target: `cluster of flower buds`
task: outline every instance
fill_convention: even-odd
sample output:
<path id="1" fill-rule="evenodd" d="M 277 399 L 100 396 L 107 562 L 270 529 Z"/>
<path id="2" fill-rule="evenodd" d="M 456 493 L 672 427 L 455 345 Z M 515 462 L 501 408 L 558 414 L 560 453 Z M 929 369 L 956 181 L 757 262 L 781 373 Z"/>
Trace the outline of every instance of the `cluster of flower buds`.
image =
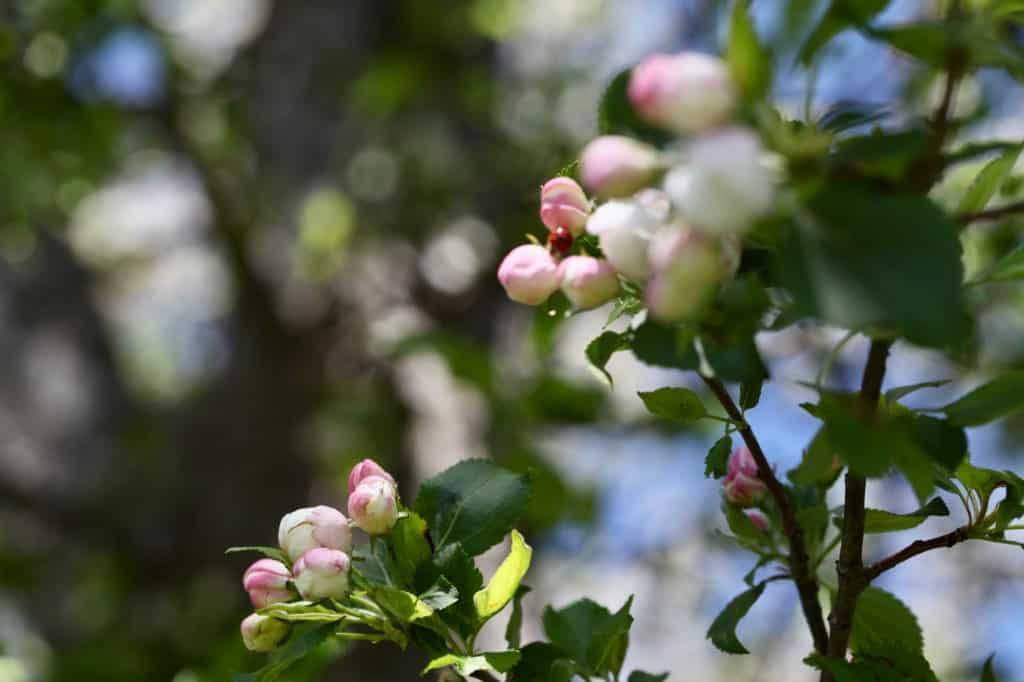
<path id="1" fill-rule="evenodd" d="M 343 598 L 348 591 L 353 541 L 351 526 L 356 526 L 370 535 L 381 535 L 391 531 L 399 517 L 397 486 L 392 476 L 375 462 L 367 459 L 353 467 L 348 480 L 349 498 L 348 503 L 349 519 L 340 510 L 324 505 L 295 510 L 282 517 L 278 532 L 278 545 L 291 563 L 291 568 L 282 561 L 268 558 L 257 560 L 243 574 L 243 585 L 255 610 L 263 609 L 274 604 L 292 601 L 297 596 L 310 601 Z M 258 612 L 250 615 L 241 624 L 242 641 L 251 651 L 270 651 L 280 645 L 289 634 L 289 624 Z"/>
<path id="2" fill-rule="evenodd" d="M 739 98 L 725 63 L 716 57 L 694 53 L 651 56 L 633 70 L 627 89 L 631 104 L 641 119 L 680 136 L 680 143 L 664 151 L 626 136 L 606 135 L 594 139 L 581 151 L 579 169 L 584 187 L 603 202 L 597 206 L 577 183 L 568 177 L 555 177 L 541 188 L 541 219 L 549 231 L 547 246 L 525 245 L 514 248 L 499 266 L 498 277 L 512 301 L 538 306 L 560 287 L 575 307 L 584 309 L 598 306 L 618 296 L 621 277 L 642 288 L 650 315 L 668 322 L 690 319 L 701 312 L 723 282 L 734 275 L 739 265 L 742 235 L 773 206 L 776 181 L 756 132 L 731 122 Z M 603 258 L 570 254 L 575 240 L 586 232 L 597 239 Z"/>

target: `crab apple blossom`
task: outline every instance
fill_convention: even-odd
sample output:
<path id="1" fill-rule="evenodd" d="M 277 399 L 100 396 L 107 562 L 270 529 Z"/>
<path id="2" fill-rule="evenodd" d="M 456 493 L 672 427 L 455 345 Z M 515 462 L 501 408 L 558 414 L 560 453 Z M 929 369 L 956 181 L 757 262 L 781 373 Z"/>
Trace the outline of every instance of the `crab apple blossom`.
<path id="1" fill-rule="evenodd" d="M 727 501 L 740 506 L 752 506 L 758 503 L 764 498 L 767 488 L 763 481 L 758 476 L 758 469 L 757 464 L 748 448 L 742 447 L 734 451 L 728 460 L 727 474 L 723 482 L 723 492 Z"/>
<path id="2" fill-rule="evenodd" d="M 651 241 L 649 257 L 654 273 L 648 282 L 645 292 L 645 299 L 652 316 L 663 321 L 677 321 L 692 317 L 704 309 L 726 276 L 727 270 L 718 241 L 700 234 L 686 224 L 675 224 L 660 229 Z"/>
<path id="3" fill-rule="evenodd" d="M 570 256 L 562 261 L 559 266 L 562 291 L 576 308 L 585 309 L 599 306 L 614 298 L 619 293 L 619 281 L 615 270 L 607 260 L 586 256 Z"/>
<path id="4" fill-rule="evenodd" d="M 295 561 L 309 550 L 320 547 L 349 552 L 352 547 L 352 536 L 347 517 L 338 510 L 328 506 L 320 506 L 299 509 L 285 515 L 280 522 L 278 539 L 279 545 L 291 560 Z"/>
<path id="5" fill-rule="evenodd" d="M 697 133 L 718 125 L 728 120 L 736 106 L 737 92 L 724 61 L 714 56 L 693 52 L 684 52 L 675 55 L 659 54 L 649 57 L 633 69 L 628 86 L 628 96 L 636 112 L 648 122 L 679 133 Z"/>
<path id="6" fill-rule="evenodd" d="M 756 509 L 749 509 L 744 512 L 748 518 L 752 521 L 757 528 L 763 531 L 768 531 L 770 524 L 768 517 L 762 512 Z"/>
<path id="7" fill-rule="evenodd" d="M 585 187 L 604 197 L 621 197 L 630 195 L 639 190 L 653 180 L 660 168 L 658 153 L 655 148 L 624 136 L 614 135 L 596 137 L 582 151 L 580 157 L 580 171 Z"/>
<path id="8" fill-rule="evenodd" d="M 290 631 L 290 627 L 287 623 L 265 615 L 254 613 L 242 620 L 240 628 L 243 642 L 248 650 L 255 652 L 269 652 L 277 648 L 287 637 Z"/>
<path id="9" fill-rule="evenodd" d="M 387 479 L 372 476 L 363 480 L 349 497 L 348 504 L 349 514 L 359 528 L 371 535 L 379 535 L 387 533 L 397 523 L 398 513 L 397 491 L 394 483 Z"/>
<path id="10" fill-rule="evenodd" d="M 291 574 L 287 566 L 281 562 L 273 559 L 265 558 L 254 562 L 245 572 L 243 576 L 243 587 L 249 595 L 253 608 L 263 608 L 271 604 L 289 601 L 293 597 L 293 593 L 288 584 Z"/>
<path id="11" fill-rule="evenodd" d="M 650 274 L 649 250 L 651 238 L 662 222 L 662 215 L 651 205 L 634 199 L 630 200 L 611 200 L 600 206 L 591 216 L 587 224 L 587 231 L 597 236 L 604 256 L 615 269 L 629 279 L 642 284 Z"/>
<path id="12" fill-rule="evenodd" d="M 340 599 L 347 593 L 349 584 L 350 558 L 345 552 L 324 548 L 314 548 L 305 553 L 293 566 L 294 582 L 302 597 L 307 600 L 314 601 L 331 598 Z"/>
<path id="13" fill-rule="evenodd" d="M 583 233 L 587 218 L 590 212 L 590 203 L 584 191 L 576 181 L 568 177 L 560 176 L 553 179 L 544 184 L 541 190 L 541 197 L 540 218 L 552 233 L 560 227 L 567 229 L 575 237 Z"/>
<path id="14" fill-rule="evenodd" d="M 382 467 L 378 463 L 371 459 L 364 459 L 353 467 L 350 472 L 347 483 L 349 495 L 350 495 L 363 480 L 372 476 L 383 478 L 390 481 L 394 486 L 396 484 L 392 476 Z"/>
<path id="15" fill-rule="evenodd" d="M 516 247 L 506 255 L 498 269 L 498 278 L 511 300 L 528 305 L 539 305 L 548 299 L 559 287 L 558 268 L 551 254 L 545 248 L 535 244 L 528 244 Z"/>
<path id="16" fill-rule="evenodd" d="M 767 163 L 759 138 L 753 131 L 738 126 L 715 131 L 699 137 L 690 145 L 688 163 L 673 168 L 664 178 L 664 188 L 679 213 L 699 230 L 714 235 L 740 234 L 748 230 L 756 219 L 771 210 L 775 194 L 775 174 Z"/>

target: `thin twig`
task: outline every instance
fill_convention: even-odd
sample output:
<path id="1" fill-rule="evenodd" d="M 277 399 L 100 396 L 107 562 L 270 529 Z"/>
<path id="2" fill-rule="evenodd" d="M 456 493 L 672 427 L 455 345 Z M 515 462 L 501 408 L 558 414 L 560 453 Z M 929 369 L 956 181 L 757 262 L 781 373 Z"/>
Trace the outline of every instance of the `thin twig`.
<path id="1" fill-rule="evenodd" d="M 925 540 L 917 540 L 901 550 L 886 558 L 879 561 L 866 569 L 865 574 L 866 579 L 870 582 L 886 571 L 920 554 L 934 549 L 949 548 L 969 539 L 970 526 L 961 526 L 951 532 Z"/>
<path id="2" fill-rule="evenodd" d="M 738 425 L 739 432 L 757 464 L 759 477 L 765 484 L 779 510 L 784 533 L 788 540 L 790 548 L 789 563 L 790 573 L 796 585 L 803 612 L 811 632 L 815 648 L 822 653 L 827 652 L 828 635 L 818 595 L 818 584 L 809 566 L 809 560 L 802 528 L 797 520 L 795 512 L 784 487 L 775 475 L 753 431 L 724 385 L 718 379 L 701 374 L 702 378 L 728 414 Z"/>
<path id="3" fill-rule="evenodd" d="M 852 627 L 853 616 L 857 600 L 867 584 L 863 562 L 863 552 L 866 482 L 864 477 L 848 470 L 846 474 L 844 516 L 839 558 L 837 564 L 839 583 L 836 600 L 829 618 L 830 628 L 828 656 L 835 658 L 845 657 Z M 892 340 L 872 340 L 862 380 L 860 394 L 860 408 L 864 419 L 872 419 L 876 410 L 885 373 L 887 360 Z M 822 681 L 832 680 L 831 675 L 827 671 L 822 674 Z"/>
<path id="4" fill-rule="evenodd" d="M 986 221 L 994 221 L 1012 215 L 1020 213 L 1024 213 L 1024 201 L 1019 201 L 990 209 L 971 212 L 962 213 L 954 217 L 957 223 L 965 226 L 973 222 Z"/>

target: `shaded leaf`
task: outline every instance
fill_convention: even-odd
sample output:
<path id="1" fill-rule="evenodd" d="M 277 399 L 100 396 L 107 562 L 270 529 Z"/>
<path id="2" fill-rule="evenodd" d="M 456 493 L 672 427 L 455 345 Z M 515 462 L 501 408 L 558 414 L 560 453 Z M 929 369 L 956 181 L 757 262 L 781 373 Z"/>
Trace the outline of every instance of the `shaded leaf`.
<path id="1" fill-rule="evenodd" d="M 427 539 L 427 524 L 419 515 L 409 512 L 406 516 L 400 518 L 387 537 L 388 544 L 392 550 L 394 576 L 404 588 L 413 588 L 415 576 L 420 567 L 430 560 L 432 553 L 430 545 Z"/>
<path id="2" fill-rule="evenodd" d="M 513 599 L 513 609 L 506 628 L 506 638 L 509 648 L 514 649 L 519 649 L 521 642 L 521 634 L 523 617 L 522 600 L 531 590 L 530 586 L 523 585 L 519 585 Z"/>
<path id="3" fill-rule="evenodd" d="M 486 460 L 465 460 L 422 484 L 414 508 L 428 522 L 436 547 L 440 548 L 457 542 L 468 555 L 475 556 L 485 551 L 502 540 L 512 528 L 525 509 L 530 497 L 530 487 L 528 475 L 512 473 Z"/>
<path id="4" fill-rule="evenodd" d="M 543 617 L 544 630 L 550 642 L 564 652 L 591 675 L 601 675 L 607 672 L 618 673 L 621 667 L 628 639 L 628 633 L 633 620 L 629 612 L 632 602 L 631 597 L 620 610 L 613 614 L 602 606 L 588 599 L 578 601 L 558 611 L 548 606 Z"/>
<path id="5" fill-rule="evenodd" d="M 628 677 L 628 682 L 665 682 L 669 677 L 669 673 L 665 673 L 658 675 L 656 675 L 640 671 L 635 671 Z"/>
<path id="6" fill-rule="evenodd" d="M 984 424 L 1024 408 L 1024 371 L 1015 371 L 1003 375 L 975 389 L 964 396 L 943 408 L 950 421 L 958 426 L 975 426 Z"/>
<path id="7" fill-rule="evenodd" d="M 610 385 L 612 384 L 612 378 L 606 369 L 606 365 L 612 355 L 617 352 L 629 348 L 631 338 L 631 334 L 611 331 L 605 331 L 587 345 L 585 352 L 591 366 L 600 377 Z"/>
<path id="8" fill-rule="evenodd" d="M 570 682 L 576 667 L 566 656 L 565 652 L 547 642 L 534 642 L 524 647 L 521 651 L 522 656 L 520 662 L 509 674 L 509 682 Z"/>
<path id="9" fill-rule="evenodd" d="M 881 647 L 894 643 L 902 646 L 913 652 L 920 654 L 923 646 L 923 636 L 916 617 L 910 609 L 893 595 L 877 587 L 868 587 L 859 597 L 854 614 L 850 643 L 851 650 L 864 653 L 874 653 Z"/>
<path id="10" fill-rule="evenodd" d="M 761 98 L 769 91 L 772 83 L 772 56 L 760 40 L 750 14 L 750 0 L 738 0 L 733 7 L 730 24 L 730 32 L 726 57 L 733 80 L 745 96 L 752 99 Z"/>
<path id="11" fill-rule="evenodd" d="M 707 454 L 705 460 L 705 476 L 717 479 L 727 475 L 728 460 L 732 451 L 732 439 L 730 435 L 726 435 L 716 441 Z"/>
<path id="12" fill-rule="evenodd" d="M 238 546 L 236 547 L 231 547 L 225 550 L 225 554 L 229 554 L 243 552 L 258 552 L 269 558 L 280 561 L 290 567 L 291 562 L 287 555 L 277 547 L 255 546 Z"/>
<path id="13" fill-rule="evenodd" d="M 944 501 L 940 498 L 936 497 L 917 510 L 906 514 L 900 514 L 883 510 L 869 508 L 865 510 L 865 533 L 882 533 L 906 530 L 916 527 L 929 517 L 936 516 L 948 516 L 950 512 Z"/>
<path id="14" fill-rule="evenodd" d="M 935 381 L 924 382 L 893 388 L 885 392 L 885 400 L 892 402 L 897 401 L 904 397 L 922 389 L 929 388 L 937 388 L 948 384 L 951 380 L 939 380 Z"/>
<path id="15" fill-rule="evenodd" d="M 737 638 L 736 629 L 739 623 L 764 591 L 765 583 L 762 582 L 742 593 L 727 604 L 713 622 L 708 631 L 707 636 L 717 648 L 724 652 L 734 654 L 745 654 L 750 653 Z"/>
<path id="16" fill-rule="evenodd" d="M 236 673 L 233 677 L 234 682 L 275 682 L 289 667 L 321 645 L 335 632 L 337 627 L 333 622 L 309 627 L 308 629 L 294 632 L 284 647 L 275 652 L 274 661 L 258 671 L 251 673 Z"/>
<path id="17" fill-rule="evenodd" d="M 809 64 L 820 50 L 836 35 L 845 29 L 866 24 L 889 5 L 889 0 L 832 0 L 827 10 L 800 50 L 799 59 L 805 65 Z"/>
<path id="18" fill-rule="evenodd" d="M 670 420 L 685 423 L 695 421 L 708 415 L 706 409 L 700 397 L 693 390 L 677 387 L 665 387 L 649 392 L 637 392 L 648 410 L 656 416 Z"/>
<path id="19" fill-rule="evenodd" d="M 598 109 L 598 129 L 601 134 L 620 134 L 627 135 L 661 147 L 673 138 L 668 133 L 646 123 L 636 114 L 628 97 L 628 85 L 632 69 L 625 69 L 617 74 L 612 80 L 601 97 Z"/>

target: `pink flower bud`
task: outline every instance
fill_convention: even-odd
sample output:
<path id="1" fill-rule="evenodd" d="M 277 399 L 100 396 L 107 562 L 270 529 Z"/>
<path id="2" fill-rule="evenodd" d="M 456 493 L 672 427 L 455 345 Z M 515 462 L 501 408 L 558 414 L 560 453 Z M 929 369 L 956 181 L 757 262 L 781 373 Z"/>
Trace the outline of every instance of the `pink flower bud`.
<path id="1" fill-rule="evenodd" d="M 727 464 L 727 474 L 741 473 L 750 477 L 758 477 L 759 473 L 758 465 L 751 452 L 748 447 L 742 446 L 736 449 L 731 454 Z"/>
<path id="2" fill-rule="evenodd" d="M 302 597 L 307 600 L 314 601 L 331 598 L 340 600 L 348 592 L 350 561 L 348 555 L 340 551 L 324 548 L 315 548 L 305 553 L 293 566 L 294 581 Z"/>
<path id="3" fill-rule="evenodd" d="M 628 87 L 628 95 L 634 108 L 641 117 L 651 123 L 679 133 L 694 133 L 702 131 L 726 121 L 735 108 L 737 96 L 726 64 L 718 57 L 692 52 L 686 52 L 674 55 L 657 54 L 646 59 L 633 70 Z"/>
<path id="4" fill-rule="evenodd" d="M 681 215 L 696 228 L 703 232 L 714 235 L 740 234 L 750 229 L 754 221 L 771 209 L 775 194 L 775 173 L 768 164 L 757 134 L 747 128 L 735 127 L 715 131 L 697 138 L 689 148 L 689 163 L 672 169 L 665 177 L 664 188 Z"/>
<path id="5" fill-rule="evenodd" d="M 243 587 L 249 594 L 253 607 L 259 609 L 275 603 L 287 602 L 294 596 L 287 583 L 291 578 L 291 573 L 282 562 L 266 558 L 255 562 L 246 570 L 243 576 Z"/>
<path id="6" fill-rule="evenodd" d="M 285 515 L 281 520 L 278 538 L 280 547 L 294 561 L 313 548 L 322 547 L 348 552 L 352 549 L 352 537 L 347 518 L 339 510 L 323 505 L 314 507 L 298 509 Z"/>
<path id="7" fill-rule="evenodd" d="M 582 188 L 572 179 L 567 177 L 557 177 L 545 183 L 541 190 L 541 201 L 540 216 L 543 223 L 553 232 L 559 227 L 564 227 L 575 237 L 583 233 L 587 217 L 590 212 L 590 203 Z"/>
<path id="8" fill-rule="evenodd" d="M 749 509 L 744 512 L 747 516 L 754 524 L 758 528 L 763 531 L 767 531 L 769 528 L 769 521 L 766 515 L 761 511 L 754 509 Z"/>
<path id="9" fill-rule="evenodd" d="M 697 316 L 710 301 L 726 276 L 727 271 L 720 245 L 716 240 L 703 236 L 685 224 L 679 223 L 661 229 L 655 235 L 650 244 L 650 261 L 655 271 L 645 290 L 645 299 L 652 316 L 663 321 L 678 321 Z"/>
<path id="10" fill-rule="evenodd" d="M 260 614 L 254 613 L 242 620 L 240 629 L 244 645 L 248 650 L 256 652 L 269 652 L 277 648 L 287 637 L 290 631 L 288 623 Z"/>
<path id="11" fill-rule="evenodd" d="M 528 305 L 539 305 L 558 289 L 559 283 L 556 264 L 550 253 L 539 245 L 530 244 L 517 247 L 507 254 L 498 270 L 498 278 L 511 300 Z"/>
<path id="12" fill-rule="evenodd" d="M 765 483 L 758 478 L 758 467 L 748 448 L 742 447 L 734 451 L 730 457 L 728 464 L 727 474 L 723 482 L 723 491 L 727 502 L 741 506 L 751 506 L 756 504 L 764 498 L 767 489 Z"/>
<path id="13" fill-rule="evenodd" d="M 348 504 L 348 512 L 359 528 L 371 535 L 379 535 L 387 533 L 397 523 L 398 513 L 397 493 L 394 484 L 389 480 L 377 477 L 370 477 L 363 480 L 356 489 L 349 497 Z"/>
<path id="14" fill-rule="evenodd" d="M 353 467 L 348 478 L 348 491 L 350 495 L 362 481 L 367 478 L 373 476 L 383 478 L 390 481 L 394 486 L 396 484 L 392 476 L 376 462 L 370 459 L 365 459 Z"/>
<path id="15" fill-rule="evenodd" d="M 614 298 L 619 292 L 619 282 L 615 270 L 607 260 L 586 256 L 570 256 L 562 261 L 559 266 L 559 274 L 562 284 L 562 290 L 576 308 L 585 309 L 597 307 Z"/>
<path id="16" fill-rule="evenodd" d="M 609 135 L 599 137 L 590 142 L 583 150 L 580 157 L 580 171 L 585 186 L 600 195 L 610 197 L 620 197 L 632 194 L 652 180 L 659 169 L 658 153 L 654 148 L 624 136 Z"/>

